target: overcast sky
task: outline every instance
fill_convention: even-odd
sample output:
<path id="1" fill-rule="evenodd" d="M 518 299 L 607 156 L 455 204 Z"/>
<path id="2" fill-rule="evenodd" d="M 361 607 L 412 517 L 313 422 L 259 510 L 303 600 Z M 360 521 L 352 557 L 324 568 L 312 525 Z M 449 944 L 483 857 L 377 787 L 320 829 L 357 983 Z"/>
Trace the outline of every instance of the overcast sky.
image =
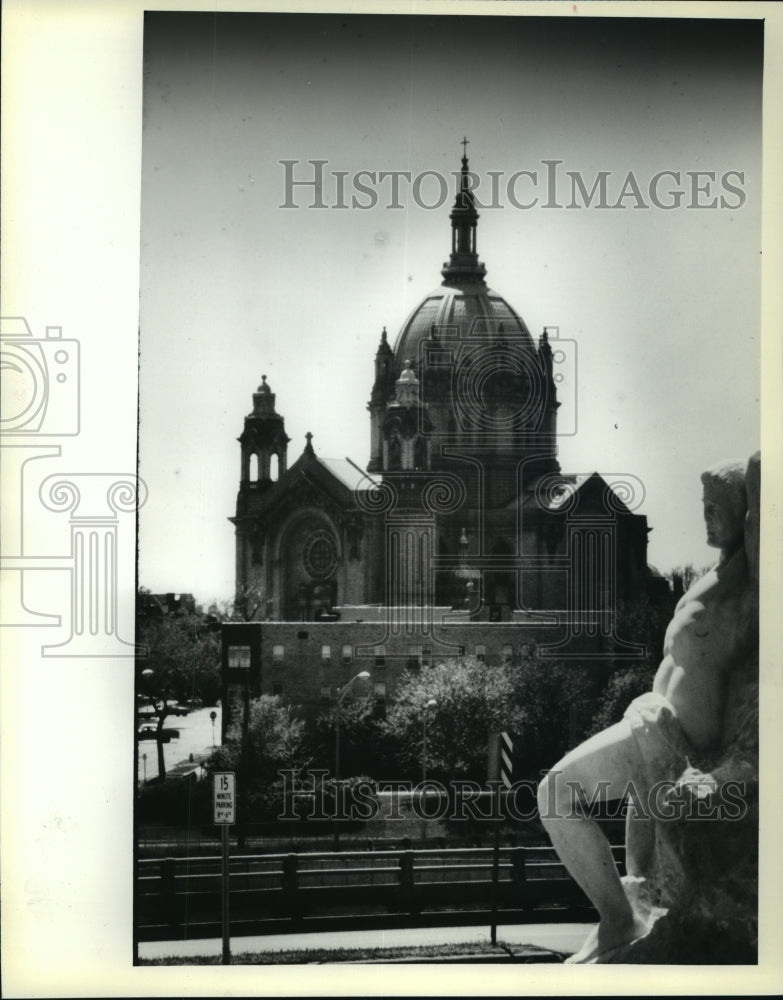
<path id="1" fill-rule="evenodd" d="M 148 14 L 145 30 L 141 245 L 140 471 L 151 491 L 140 516 L 139 581 L 154 591 L 192 591 L 203 603 L 233 595 L 233 514 L 240 469 L 238 438 L 262 374 L 267 375 L 290 436 L 289 465 L 300 455 L 308 429 L 318 454 L 366 463 L 370 454 L 367 406 L 380 330 L 386 324 L 392 342 L 409 312 L 441 280 L 440 269 L 450 250 L 449 210 L 454 193 L 440 209 L 420 208 L 403 182 L 399 208 L 389 208 L 387 181 L 374 208 L 310 209 L 311 192 L 300 188 L 286 210 L 282 160 L 300 160 L 297 177 L 306 177 L 308 159 L 326 160 L 324 201 L 336 202 L 332 171 L 345 171 L 349 204 L 355 171 L 451 172 L 459 167 L 462 135 L 468 135 L 470 164 L 486 188 L 489 171 L 501 172 L 501 207 L 481 210 L 477 242 L 489 284 L 521 314 L 536 338 L 545 324 L 576 344 L 578 363 L 561 390 L 561 421 L 560 460 L 564 472 L 636 475 L 645 485 L 644 512 L 652 529 L 648 559 L 662 571 L 687 561 L 704 566 L 716 557 L 703 541 L 699 472 L 722 458 L 746 459 L 759 445 L 760 234 L 762 33 L 760 23 L 431 17 Z M 572 200 L 565 171 L 579 171 L 589 189 L 598 171 L 607 171 L 608 202 L 615 204 L 630 170 L 649 208 L 636 208 L 630 195 L 619 209 L 545 207 L 544 160 L 562 160 L 559 204 Z M 658 209 L 649 198 L 649 180 L 663 169 L 681 173 L 682 207 Z M 718 197 L 718 208 L 688 208 L 692 198 L 687 171 L 714 171 L 717 183 L 699 201 Z M 506 179 L 519 170 L 538 171 L 539 190 L 522 178 L 515 192 L 522 203 L 540 194 L 539 206 L 520 210 L 506 197 Z M 728 170 L 743 174 L 730 178 L 739 195 L 720 185 Z M 438 193 L 431 178 L 421 193 L 432 202 Z"/>

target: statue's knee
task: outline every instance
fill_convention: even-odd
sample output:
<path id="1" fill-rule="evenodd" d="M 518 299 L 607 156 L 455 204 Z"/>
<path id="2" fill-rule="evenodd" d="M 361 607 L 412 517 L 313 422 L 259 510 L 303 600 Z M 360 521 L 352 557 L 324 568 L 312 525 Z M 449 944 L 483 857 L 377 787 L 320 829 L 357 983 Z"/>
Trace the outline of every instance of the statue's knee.
<path id="1" fill-rule="evenodd" d="M 544 776 L 539 784 L 537 795 L 538 808 L 540 817 L 543 822 L 557 818 L 561 791 L 560 783 L 557 779 L 558 772 L 550 771 Z"/>
<path id="2" fill-rule="evenodd" d="M 548 774 L 543 777 L 539 783 L 537 791 L 537 804 L 540 817 L 545 821 L 548 817 L 548 811 L 547 804 L 549 799 L 550 789 L 550 778 Z"/>

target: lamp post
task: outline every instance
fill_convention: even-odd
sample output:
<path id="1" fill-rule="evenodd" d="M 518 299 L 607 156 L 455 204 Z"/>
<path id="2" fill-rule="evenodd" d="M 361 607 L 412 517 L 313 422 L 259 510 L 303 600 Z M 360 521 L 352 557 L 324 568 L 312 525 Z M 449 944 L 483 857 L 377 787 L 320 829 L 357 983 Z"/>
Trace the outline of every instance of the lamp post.
<path id="1" fill-rule="evenodd" d="M 437 706 L 437 701 L 434 699 L 429 699 L 425 705 L 423 721 L 423 744 L 422 767 L 422 783 L 426 782 L 427 756 L 427 725 L 429 709 Z"/>
<path id="2" fill-rule="evenodd" d="M 158 775 L 160 780 L 165 779 L 165 759 L 162 738 L 162 725 L 163 717 L 161 712 L 165 711 L 165 697 L 163 700 L 163 707 L 159 712 L 157 709 L 156 700 L 149 689 L 150 684 L 150 680 L 155 674 L 155 669 L 148 667 L 141 671 L 142 686 L 146 688 L 146 695 L 148 702 L 153 708 L 152 717 L 157 716 L 156 735 L 156 746 L 158 770 Z"/>
<path id="3" fill-rule="evenodd" d="M 142 670 L 137 668 L 135 698 L 135 705 L 136 711 L 135 722 L 136 728 L 134 753 L 135 752 L 134 766 L 136 775 L 138 775 L 139 749 L 139 732 L 142 721 L 142 716 L 140 710 L 145 698 L 149 701 L 149 697 L 148 687 L 149 679 L 154 673 L 153 669 L 148 667 Z M 146 769 L 146 753 L 143 754 L 144 768 L 144 779 L 145 785 L 147 780 Z"/>
<path id="4" fill-rule="evenodd" d="M 349 680 L 337 693 L 335 706 L 336 718 L 335 741 L 335 811 L 334 844 L 336 850 L 339 846 L 339 831 L 336 810 L 339 791 L 340 773 L 340 708 L 342 700 L 352 685 L 358 680 L 365 680 L 370 678 L 370 672 L 362 671 Z"/>
<path id="5" fill-rule="evenodd" d="M 427 723 L 430 709 L 437 706 L 437 701 L 431 698 L 426 703 L 424 707 L 423 724 L 423 741 L 422 764 L 422 786 L 426 783 L 427 765 Z M 427 820 L 422 815 L 422 841 L 426 836 Z M 422 787 L 420 804 L 423 804 L 424 791 L 424 787 Z"/>
<path id="6" fill-rule="evenodd" d="M 139 748 L 139 730 L 141 722 L 140 711 L 140 702 L 148 695 L 145 689 L 148 683 L 148 679 L 155 672 L 149 667 L 139 670 L 139 663 L 137 659 L 135 671 L 134 694 L 134 708 L 135 712 L 134 723 L 135 728 L 134 737 L 134 777 L 138 778 Z M 138 856 L 138 850 L 133 851 L 133 864 L 134 886 L 139 873 Z M 138 960 L 138 935 L 133 933 L 133 961 Z M 143 756 L 144 772 L 144 784 L 146 785 L 147 776 L 146 769 L 146 752 Z M 141 791 L 137 782 L 136 795 L 140 797 Z M 137 628 L 141 623 L 141 619 L 137 619 Z"/>
<path id="7" fill-rule="evenodd" d="M 216 711 L 212 710 L 210 713 L 210 718 L 212 725 L 212 735 L 213 747 L 215 747 L 215 723 L 217 716 Z"/>

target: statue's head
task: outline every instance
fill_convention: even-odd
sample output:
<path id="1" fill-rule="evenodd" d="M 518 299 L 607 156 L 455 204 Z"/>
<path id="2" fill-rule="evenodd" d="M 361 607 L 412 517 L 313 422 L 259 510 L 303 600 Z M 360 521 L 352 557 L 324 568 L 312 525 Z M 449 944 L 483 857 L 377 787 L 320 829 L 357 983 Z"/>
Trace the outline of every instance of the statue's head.
<path id="1" fill-rule="evenodd" d="M 744 536 L 745 517 L 747 510 L 747 496 L 745 484 L 745 467 L 743 463 L 721 462 L 702 473 L 704 513 L 707 535 L 707 544 L 721 549 L 725 555 L 729 555 L 742 545 Z"/>

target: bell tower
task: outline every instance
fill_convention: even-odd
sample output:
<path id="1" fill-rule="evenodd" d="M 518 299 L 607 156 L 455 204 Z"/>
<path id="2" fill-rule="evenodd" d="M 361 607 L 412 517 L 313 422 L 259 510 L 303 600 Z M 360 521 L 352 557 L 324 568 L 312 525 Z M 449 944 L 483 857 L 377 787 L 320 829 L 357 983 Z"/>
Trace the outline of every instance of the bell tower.
<path id="1" fill-rule="evenodd" d="M 266 375 L 262 375 L 262 383 L 253 394 L 253 410 L 245 419 L 243 432 L 239 438 L 241 449 L 241 469 L 240 490 L 251 489 L 266 489 L 287 470 L 287 445 L 290 440 L 285 432 L 284 418 L 275 411 L 275 396 L 266 380 Z"/>
<path id="2" fill-rule="evenodd" d="M 431 430 L 426 407 L 420 397 L 420 382 L 412 368 L 412 359 L 406 359 L 401 374 L 394 384 L 394 397 L 386 405 L 382 433 L 382 472 L 399 473 L 405 471 L 422 471 L 430 468 L 430 445 L 429 434 Z"/>

